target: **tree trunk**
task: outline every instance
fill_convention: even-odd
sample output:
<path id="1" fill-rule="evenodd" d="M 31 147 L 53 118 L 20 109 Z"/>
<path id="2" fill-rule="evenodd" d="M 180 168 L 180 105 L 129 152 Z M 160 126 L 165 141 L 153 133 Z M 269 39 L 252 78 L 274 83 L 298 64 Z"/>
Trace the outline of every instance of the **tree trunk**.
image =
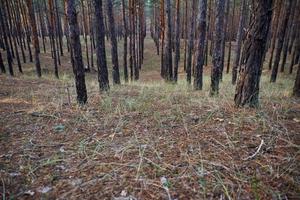
<path id="1" fill-rule="evenodd" d="M 272 17 L 272 4 L 273 0 L 265 0 L 263 1 L 259 0 L 255 0 L 254 11 L 254 17 L 252 20 L 250 27 L 244 47 L 245 55 L 244 65 L 240 73 L 240 75 L 236 89 L 236 92 L 234 100 L 236 106 L 243 106 L 248 105 L 251 107 L 257 107 L 259 104 L 259 87 L 262 68 L 263 62 L 263 58 L 264 52 L 266 48 L 267 39 Z"/>
<path id="2" fill-rule="evenodd" d="M 128 81 L 128 76 L 127 59 L 127 45 L 128 47 L 127 42 L 128 34 L 126 18 L 125 5 L 125 0 L 122 0 L 122 12 L 123 18 L 124 34 L 124 50 L 123 57 L 124 73 L 124 79 L 127 84 Z"/>
<path id="3" fill-rule="evenodd" d="M 244 26 L 246 19 L 246 0 L 242 0 L 241 8 L 241 12 L 239 22 L 239 26 L 236 40 L 237 46 L 236 44 L 235 55 L 232 70 L 232 84 L 236 84 L 237 76 L 237 72 L 240 60 L 241 49 L 242 43 L 243 32 Z"/>
<path id="4" fill-rule="evenodd" d="M 292 7 L 291 14 L 288 21 L 287 30 L 286 35 L 284 41 L 282 53 L 283 53 L 281 66 L 280 71 L 280 72 L 284 72 L 286 62 L 288 51 L 288 44 L 289 44 L 292 32 L 292 26 L 294 22 L 295 18 L 295 12 L 297 5 L 297 1 L 292 1 Z"/>
<path id="5" fill-rule="evenodd" d="M 196 0 L 192 0 L 192 14 L 190 20 L 191 24 L 189 36 L 188 53 L 186 70 L 187 76 L 187 80 L 188 84 L 191 84 L 191 79 L 192 73 L 191 75 L 192 65 L 192 55 L 194 47 L 194 38 L 195 26 L 194 24 L 195 20 L 194 20 L 196 13 Z"/>
<path id="6" fill-rule="evenodd" d="M 228 51 L 227 64 L 226 73 L 228 74 L 230 70 L 231 59 L 231 55 L 232 41 L 234 29 L 234 25 L 235 11 L 235 0 L 233 0 L 232 16 L 231 20 L 230 29 L 228 33 L 229 35 L 229 46 Z"/>
<path id="7" fill-rule="evenodd" d="M 283 1 L 282 0 L 278 0 L 278 4 L 277 4 L 275 12 L 273 22 L 274 20 L 272 27 L 272 33 L 271 50 L 269 64 L 269 70 L 273 69 L 272 68 L 273 60 L 273 56 L 275 48 L 277 36 L 279 20 L 280 19 L 281 7 Z"/>
<path id="8" fill-rule="evenodd" d="M 79 104 L 85 104 L 87 101 L 87 94 L 85 82 L 84 65 L 83 65 L 81 48 L 80 37 L 79 28 L 77 20 L 77 16 L 75 4 L 75 0 L 67 0 L 68 5 L 67 8 L 67 13 L 69 25 L 70 37 L 70 44 L 73 54 L 73 71 L 75 78 L 76 89 L 77 95 L 77 100 Z"/>
<path id="9" fill-rule="evenodd" d="M 230 0 L 226 0 L 225 12 L 224 27 L 222 33 L 222 42 L 221 59 L 220 76 L 219 78 L 222 82 L 223 76 L 224 67 L 225 61 L 224 63 L 225 59 L 225 50 L 226 46 L 227 32 L 228 22 L 230 6 Z"/>
<path id="10" fill-rule="evenodd" d="M 292 0 L 286 0 L 285 3 L 285 10 L 283 18 L 278 35 L 278 41 L 276 51 L 275 59 L 272 71 L 271 78 L 270 82 L 276 82 L 278 71 L 279 64 L 282 50 L 285 37 L 286 37 L 286 32 L 289 18 L 291 10 L 292 4 Z"/>
<path id="11" fill-rule="evenodd" d="M 40 60 L 39 56 L 40 52 L 39 42 L 38 38 L 38 34 L 37 30 L 35 17 L 34 15 L 33 4 L 32 0 L 26 0 L 28 10 L 30 25 L 31 23 L 31 27 L 33 38 L 33 45 L 35 49 L 35 63 L 37 76 L 40 77 L 42 76 L 41 71 Z"/>
<path id="12" fill-rule="evenodd" d="M 105 34 L 103 16 L 102 4 L 102 0 L 93 0 L 94 4 L 95 12 L 95 25 L 96 53 L 97 59 L 98 79 L 100 91 L 105 91 L 109 90 L 109 85 L 108 72 L 106 59 L 105 42 Z"/>
<path id="13" fill-rule="evenodd" d="M 175 61 L 174 72 L 174 76 L 173 78 L 176 83 L 178 79 L 178 70 L 180 58 L 180 0 L 176 0 L 176 25 L 175 48 Z"/>
<path id="14" fill-rule="evenodd" d="M 166 39 L 165 52 L 165 56 L 164 63 L 166 71 L 165 78 L 165 80 L 170 81 L 172 81 L 173 75 L 173 70 L 172 51 L 172 28 L 171 9 L 171 4 L 170 0 L 165 0 L 166 6 L 167 25 L 166 28 Z"/>
<path id="15" fill-rule="evenodd" d="M 300 97 L 300 64 L 299 62 L 298 67 L 296 78 L 293 89 L 293 91 L 292 95 L 296 97 Z"/>
<path id="16" fill-rule="evenodd" d="M 0 20 L 3 33 L 2 33 L 3 35 L 5 46 L 7 58 L 8 67 L 9 71 L 9 74 L 12 76 L 14 76 L 14 72 L 12 62 L 13 64 L 13 57 L 12 59 L 11 49 L 8 40 L 8 33 L 7 35 L 8 28 L 8 24 L 6 20 L 7 19 L 6 15 L 5 10 L 1 5 L 0 7 Z M 0 0 L 1 4 L 4 5 L 4 1 L 2 0 Z"/>
<path id="17" fill-rule="evenodd" d="M 213 61 L 212 59 L 213 65 L 211 75 L 211 89 L 210 93 L 212 96 L 219 93 L 219 86 L 220 76 L 222 64 L 222 36 L 224 21 L 224 14 L 225 0 L 217 0 L 216 3 L 216 10 L 215 29 L 214 42 L 213 57 Z"/>
<path id="18" fill-rule="evenodd" d="M 206 29 L 206 25 L 207 5 L 207 0 L 200 0 L 199 6 L 199 10 L 198 29 L 199 33 L 198 48 L 197 61 L 195 73 L 194 85 L 194 89 L 197 90 L 202 90 L 203 82 L 203 67 L 205 59 L 205 54 L 204 56 L 205 50 L 205 45 Z"/>
<path id="19" fill-rule="evenodd" d="M 52 46 L 52 53 L 54 60 L 54 71 L 56 78 L 59 78 L 57 60 L 56 48 L 55 39 L 54 30 L 55 26 L 54 13 L 53 0 L 48 0 L 49 9 L 50 17 L 50 21 L 48 29 L 49 29 L 49 35 Z"/>
<path id="20" fill-rule="evenodd" d="M 107 0 L 107 13 L 109 21 L 110 39 L 111 44 L 112 48 L 111 50 L 112 58 L 112 62 L 113 66 L 112 69 L 113 83 L 116 84 L 120 84 L 119 66 L 118 57 L 117 41 L 115 29 L 115 22 L 114 18 L 113 9 L 112 0 Z M 137 78 L 138 80 L 138 77 Z"/>

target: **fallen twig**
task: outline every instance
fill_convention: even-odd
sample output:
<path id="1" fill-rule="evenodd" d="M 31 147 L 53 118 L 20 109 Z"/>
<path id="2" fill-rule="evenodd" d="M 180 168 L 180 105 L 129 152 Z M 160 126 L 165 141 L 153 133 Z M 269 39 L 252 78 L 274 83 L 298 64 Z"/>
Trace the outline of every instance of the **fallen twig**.
<path id="1" fill-rule="evenodd" d="M 258 154 L 261 149 L 262 145 L 264 144 L 264 140 L 262 139 L 260 144 L 256 152 L 252 155 L 246 158 L 242 159 L 243 160 L 248 160 L 253 158 Z"/>

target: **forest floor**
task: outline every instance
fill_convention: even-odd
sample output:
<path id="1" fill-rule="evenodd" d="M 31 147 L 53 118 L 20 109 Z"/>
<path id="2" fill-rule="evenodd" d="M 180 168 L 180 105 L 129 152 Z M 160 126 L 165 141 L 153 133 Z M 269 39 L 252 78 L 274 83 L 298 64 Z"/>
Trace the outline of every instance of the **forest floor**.
<path id="1" fill-rule="evenodd" d="M 184 80 L 179 81 L 178 85 L 164 83 L 159 77 L 159 67 L 154 71 L 150 66 L 152 62 L 148 60 L 149 69 L 141 73 L 141 81 L 120 86 L 112 86 L 109 93 L 100 94 L 95 73 L 87 74 L 88 104 L 83 107 L 77 107 L 73 81 L 69 68 L 64 70 L 59 80 L 54 80 L 49 74 L 40 79 L 35 78 L 33 64 L 24 75 L 13 78 L 0 74 L 0 192 L 3 197 L 9 199 L 114 199 L 118 200 L 135 199 L 300 199 L 300 101 L 290 97 L 293 81 L 292 76 L 282 75 L 276 84 L 269 83 L 269 76 L 263 75 L 260 94 L 260 109 L 235 108 L 233 103 L 234 89 L 230 82 L 230 76 L 226 74 L 222 83 L 219 97 L 209 97 L 209 77 L 207 72 L 204 78 L 204 91 L 196 92 L 187 86 Z M 44 68 L 52 65 L 43 57 Z M 159 59 L 158 56 L 150 59 Z"/>

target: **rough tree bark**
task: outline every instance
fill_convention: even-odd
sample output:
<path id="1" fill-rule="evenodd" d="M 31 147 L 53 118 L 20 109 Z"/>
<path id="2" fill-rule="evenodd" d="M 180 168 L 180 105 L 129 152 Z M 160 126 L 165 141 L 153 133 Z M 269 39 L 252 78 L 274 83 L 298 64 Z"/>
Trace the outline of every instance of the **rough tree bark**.
<path id="1" fill-rule="evenodd" d="M 79 104 L 85 104 L 87 101 L 87 93 L 85 81 L 84 67 L 82 59 L 81 45 L 80 40 L 80 35 L 79 28 L 77 20 L 77 16 L 75 4 L 75 0 L 67 0 L 67 12 L 69 27 L 70 44 L 73 54 L 73 71 L 75 78 L 76 89 L 77 95 L 77 100 Z"/>
<path id="2" fill-rule="evenodd" d="M 54 32 L 55 25 L 54 14 L 53 0 L 48 0 L 49 9 L 50 17 L 50 21 L 48 29 L 50 39 L 52 46 L 52 53 L 54 61 L 54 71 L 56 78 L 59 78 L 57 61 L 56 48 Z"/>
<path id="3" fill-rule="evenodd" d="M 180 0 L 176 0 L 176 24 L 175 47 L 175 56 L 174 71 L 174 75 L 173 79 L 176 83 L 178 79 L 178 69 L 180 58 Z"/>
<path id="4" fill-rule="evenodd" d="M 165 54 L 164 63 L 166 71 L 165 78 L 165 80 L 170 81 L 172 81 L 173 74 L 173 70 L 172 51 L 172 28 L 171 9 L 171 4 L 170 0 L 165 0 L 166 6 L 166 14 L 167 18 L 166 35 Z"/>
<path id="5" fill-rule="evenodd" d="M 246 52 L 243 62 L 244 64 L 240 73 L 239 79 L 237 84 L 235 97 L 234 100 L 236 106 L 243 106 L 248 105 L 251 107 L 257 107 L 259 104 L 259 87 L 262 68 L 264 52 L 266 48 L 267 39 L 270 27 L 272 16 L 272 6 L 273 0 L 265 0 L 263 1 L 259 0 L 255 0 L 254 12 L 253 19 L 250 26 L 251 27 L 248 33 L 243 50 Z"/>
<path id="6" fill-rule="evenodd" d="M 235 55 L 232 70 L 232 84 L 236 84 L 237 76 L 237 72 L 240 60 L 241 48 L 242 44 L 243 30 L 246 19 L 246 0 L 242 0 L 241 8 L 241 12 L 240 16 L 238 32 L 237 35 L 237 40 L 236 38 L 237 43 L 235 51 Z"/>
<path id="7" fill-rule="evenodd" d="M 282 22 L 280 26 L 279 32 L 278 35 L 278 40 L 277 45 L 275 58 L 271 76 L 270 82 L 276 82 L 278 71 L 279 64 L 282 50 L 284 41 L 286 34 L 287 27 L 292 5 L 292 0 L 286 0 L 285 3 L 285 10 Z"/>
<path id="8" fill-rule="evenodd" d="M 202 90 L 203 82 L 203 67 L 205 59 L 204 55 L 205 51 L 205 44 L 206 30 L 206 26 L 207 6 L 207 0 L 200 0 L 199 6 L 199 10 L 198 29 L 199 32 L 198 47 L 197 62 L 195 71 L 194 88 L 196 90 Z"/>
<path id="9" fill-rule="evenodd" d="M 40 77 L 42 76 L 41 72 L 40 57 L 39 58 L 40 51 L 38 35 L 36 24 L 35 16 L 34 15 L 33 4 L 32 0 L 26 0 L 27 8 L 28 8 L 29 20 L 30 21 L 33 38 L 33 45 L 35 49 L 35 63 L 37 76 Z"/>
<path id="10" fill-rule="evenodd" d="M 119 66 L 118 57 L 117 41 L 115 29 L 115 22 L 114 18 L 113 9 L 112 0 L 107 0 L 107 13 L 109 22 L 110 38 L 112 49 L 111 48 L 112 60 L 112 65 L 113 63 L 112 71 L 113 83 L 116 84 L 120 84 Z M 137 79 L 138 79 L 138 77 L 134 77 Z"/>
<path id="11" fill-rule="evenodd" d="M 190 20 L 191 24 L 190 25 L 189 39 L 188 50 L 186 72 L 187 76 L 187 80 L 188 84 L 191 84 L 192 70 L 192 54 L 194 47 L 194 40 L 195 24 L 194 26 L 195 20 L 194 20 L 196 13 L 196 0 L 192 0 L 192 14 Z"/>
<path id="12" fill-rule="evenodd" d="M 124 33 L 124 50 L 123 57 L 124 73 L 124 79 L 127 84 L 128 80 L 128 76 L 127 59 L 127 45 L 128 47 L 127 40 L 128 36 L 127 23 L 126 19 L 125 4 L 125 0 L 122 0 L 122 13 L 123 17 Z"/>
<path id="13" fill-rule="evenodd" d="M 105 42 L 105 34 L 103 16 L 102 4 L 102 0 L 93 0 L 94 4 L 95 12 L 95 25 L 96 53 L 97 59 L 98 79 L 100 91 L 105 91 L 109 90 L 109 85 L 108 72 L 106 59 Z"/>
<path id="14" fill-rule="evenodd" d="M 9 74 L 12 76 L 14 76 L 14 72 L 12 62 L 13 64 L 13 60 L 10 47 L 8 40 L 7 32 L 8 28 L 7 29 L 8 25 L 6 19 L 6 14 L 4 9 L 1 5 L 0 8 L 0 21 L 3 33 L 2 32 L 5 45 L 7 59 Z M 4 4 L 3 0 L 1 0 L 2 5 L 4 5 L 3 2 Z"/>
<path id="15" fill-rule="evenodd" d="M 216 0 L 216 10 L 215 29 L 214 42 L 213 55 L 213 59 L 212 61 L 213 63 L 211 75 L 211 88 L 210 95 L 215 95 L 219 93 L 220 69 L 221 71 L 222 63 L 222 35 L 224 23 L 224 14 L 225 0 Z"/>

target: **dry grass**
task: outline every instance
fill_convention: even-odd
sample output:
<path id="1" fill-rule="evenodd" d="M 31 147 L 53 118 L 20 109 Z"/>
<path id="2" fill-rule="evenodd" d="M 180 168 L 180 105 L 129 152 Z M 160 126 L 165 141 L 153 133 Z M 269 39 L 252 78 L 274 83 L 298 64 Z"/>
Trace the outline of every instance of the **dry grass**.
<path id="1" fill-rule="evenodd" d="M 159 76 L 159 56 L 155 56 L 153 42 L 146 39 L 145 60 L 141 74 L 141 82 L 112 86 L 109 93 L 100 94 L 95 73 L 87 73 L 88 103 L 85 107 L 77 107 L 73 81 L 68 57 L 63 57 L 60 69 L 60 80 L 54 80 L 53 75 L 52 62 L 49 53 L 41 55 L 44 71 L 42 80 L 34 77 L 34 67 L 31 62 L 24 65 L 25 74 L 14 78 L 0 75 L 0 192 L 4 198 L 17 199 L 123 199 L 169 199 L 261 199 L 298 199 L 300 192 L 299 152 L 300 142 L 300 101 L 290 97 L 293 80 L 293 76 L 281 74 L 276 84 L 270 84 L 268 72 L 263 72 L 260 95 L 260 109 L 235 108 L 233 103 L 234 89 L 230 82 L 230 76 L 226 74 L 222 83 L 219 97 L 209 97 L 209 69 L 205 70 L 204 91 L 195 92 L 187 85 L 181 73 L 181 79 L 177 85 L 163 83 Z M 121 44 L 118 51 L 122 54 Z M 108 53 L 108 59 L 110 67 L 110 58 Z"/>

